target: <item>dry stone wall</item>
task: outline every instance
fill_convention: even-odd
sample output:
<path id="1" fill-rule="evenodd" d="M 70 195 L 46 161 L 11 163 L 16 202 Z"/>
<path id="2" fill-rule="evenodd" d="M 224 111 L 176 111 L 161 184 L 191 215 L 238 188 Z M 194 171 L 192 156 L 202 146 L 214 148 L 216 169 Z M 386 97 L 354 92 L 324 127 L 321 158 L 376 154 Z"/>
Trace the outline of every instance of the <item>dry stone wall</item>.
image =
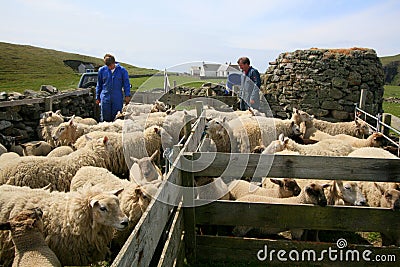
<path id="1" fill-rule="evenodd" d="M 270 62 L 266 74 L 262 75 L 262 91 L 271 108 L 274 115 L 285 119 L 294 107 L 298 108 L 325 120 L 336 121 L 347 121 L 354 118 L 354 104 L 359 102 L 361 89 L 366 89 L 367 93 L 365 110 L 370 114 L 375 115 L 382 112 L 382 107 L 384 87 L 384 73 L 382 65 L 374 50 L 363 48 L 352 48 L 348 49 L 320 49 L 298 50 L 280 54 L 274 62 Z"/>

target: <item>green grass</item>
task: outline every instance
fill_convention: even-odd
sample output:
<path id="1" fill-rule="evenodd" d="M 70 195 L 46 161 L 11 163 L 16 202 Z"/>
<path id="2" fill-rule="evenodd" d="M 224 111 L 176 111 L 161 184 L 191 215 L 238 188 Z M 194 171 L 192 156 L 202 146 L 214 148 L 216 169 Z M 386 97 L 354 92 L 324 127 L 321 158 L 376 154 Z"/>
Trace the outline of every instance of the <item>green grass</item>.
<path id="1" fill-rule="evenodd" d="M 400 117 L 400 104 L 391 102 L 383 101 L 383 109 L 385 113 L 390 113 L 395 116 L 398 117 Z M 393 97 L 400 98 L 400 86 L 393 86 L 387 85 L 385 86 L 384 87 L 384 98 Z"/>
<path id="2" fill-rule="evenodd" d="M 96 66 L 103 66 L 102 58 L 98 58 L 75 54 L 25 45 L 20 45 L 0 42 L 0 62 L 3 62 L 0 65 L 0 91 L 13 92 L 11 91 L 22 92 L 27 89 L 39 90 L 41 85 L 52 85 L 56 87 L 60 90 L 65 90 L 77 87 L 80 78 L 80 74 L 76 73 L 69 67 L 64 64 L 63 60 L 79 60 L 92 63 Z M 129 74 L 154 74 L 158 70 L 141 68 L 127 64 L 121 62 L 121 65 L 127 68 Z"/>
<path id="3" fill-rule="evenodd" d="M 389 63 L 395 61 L 400 61 L 400 54 L 397 55 L 384 57 L 380 57 L 381 62 L 384 66 L 385 65 Z"/>

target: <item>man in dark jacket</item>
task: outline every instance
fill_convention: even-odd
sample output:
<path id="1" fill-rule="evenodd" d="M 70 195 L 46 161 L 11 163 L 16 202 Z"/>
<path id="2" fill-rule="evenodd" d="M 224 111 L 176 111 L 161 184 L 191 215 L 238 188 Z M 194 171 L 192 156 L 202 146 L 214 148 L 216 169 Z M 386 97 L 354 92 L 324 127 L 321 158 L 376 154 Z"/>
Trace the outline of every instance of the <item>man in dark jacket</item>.
<path id="1" fill-rule="evenodd" d="M 96 104 L 100 104 L 101 108 L 101 114 L 100 121 L 113 121 L 118 111 L 121 111 L 125 99 L 125 104 L 128 104 L 130 100 L 130 84 L 127 70 L 115 62 L 115 58 L 110 54 L 106 54 L 104 57 L 105 66 L 101 67 L 98 72 L 98 79 L 96 89 Z"/>
<path id="2" fill-rule="evenodd" d="M 260 90 L 261 82 L 260 75 L 257 69 L 253 68 L 250 64 L 249 58 L 245 57 L 240 57 L 237 62 L 240 68 L 243 72 L 240 90 L 239 97 L 240 95 L 240 110 L 246 110 L 250 107 L 256 109 L 260 109 Z"/>

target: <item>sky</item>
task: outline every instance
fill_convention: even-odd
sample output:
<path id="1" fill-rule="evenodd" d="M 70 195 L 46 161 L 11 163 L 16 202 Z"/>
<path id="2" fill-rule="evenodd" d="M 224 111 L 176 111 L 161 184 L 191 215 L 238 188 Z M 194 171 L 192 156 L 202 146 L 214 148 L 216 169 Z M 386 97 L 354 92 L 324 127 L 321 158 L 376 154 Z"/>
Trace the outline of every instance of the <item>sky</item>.
<path id="1" fill-rule="evenodd" d="M 314 47 L 321 48 L 339 48 L 362 47 L 374 49 L 380 57 L 400 54 L 400 37 L 398 33 L 400 22 L 400 0 L 254 0 L 250 1 L 224 0 L 179 1 L 175 0 L 164 1 L 158 0 L 149 1 L 107 0 L 86 1 L 76 0 L 16 0 L 10 1 L 0 0 L 2 13 L 0 28 L 0 42 L 29 45 L 102 58 L 105 53 L 112 53 L 118 61 L 141 67 L 159 69 L 168 69 L 177 65 L 201 61 L 222 63 L 229 62 L 235 63 L 240 56 L 248 56 L 253 66 L 263 73 L 267 70 L 270 62 L 275 60 L 281 53 Z"/>

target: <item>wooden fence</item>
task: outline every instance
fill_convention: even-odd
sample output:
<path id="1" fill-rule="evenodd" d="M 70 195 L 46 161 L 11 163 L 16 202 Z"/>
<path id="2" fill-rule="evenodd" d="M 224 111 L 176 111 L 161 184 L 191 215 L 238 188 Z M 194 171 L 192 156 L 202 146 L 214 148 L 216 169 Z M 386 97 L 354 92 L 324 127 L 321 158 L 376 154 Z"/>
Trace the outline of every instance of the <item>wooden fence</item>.
<path id="1" fill-rule="evenodd" d="M 277 254 L 279 250 L 288 251 L 306 252 L 308 259 L 289 262 L 291 266 L 339 266 L 344 264 L 354 266 L 376 264 L 376 255 L 384 257 L 388 262 L 379 262 L 380 266 L 393 266 L 393 260 L 400 261 L 400 249 L 396 247 L 378 247 L 354 244 L 348 244 L 343 248 L 333 243 L 234 237 L 227 235 L 200 235 L 196 229 L 200 226 L 209 225 L 231 227 L 236 225 L 290 229 L 330 230 L 352 232 L 383 232 L 400 235 L 400 213 L 388 209 L 364 207 L 326 206 L 250 203 L 230 201 L 215 201 L 195 199 L 194 178 L 203 176 L 220 177 L 237 177 L 239 172 L 244 177 L 270 177 L 339 180 L 393 182 L 400 182 L 400 161 L 395 159 L 384 159 L 287 155 L 234 154 L 218 153 L 201 153 L 195 152 L 201 139 L 205 122 L 202 116 L 175 161 L 174 166 L 167 175 L 168 182 L 161 187 L 156 197 L 151 203 L 115 260 L 111 266 L 181 266 L 185 264 L 195 266 L 199 263 L 214 264 L 223 264 L 227 266 L 249 264 L 254 266 L 265 265 L 281 265 L 289 263 L 281 261 Z M 335 250 L 337 257 L 354 257 L 331 259 L 325 252 Z M 181 185 L 194 190 L 184 191 L 176 190 L 173 185 Z M 269 253 L 273 250 L 276 254 L 268 254 L 265 258 L 256 256 L 264 253 L 267 247 Z M 211 162 L 207 161 L 211 156 L 216 158 Z M 373 260 L 368 263 L 365 259 Z"/>

